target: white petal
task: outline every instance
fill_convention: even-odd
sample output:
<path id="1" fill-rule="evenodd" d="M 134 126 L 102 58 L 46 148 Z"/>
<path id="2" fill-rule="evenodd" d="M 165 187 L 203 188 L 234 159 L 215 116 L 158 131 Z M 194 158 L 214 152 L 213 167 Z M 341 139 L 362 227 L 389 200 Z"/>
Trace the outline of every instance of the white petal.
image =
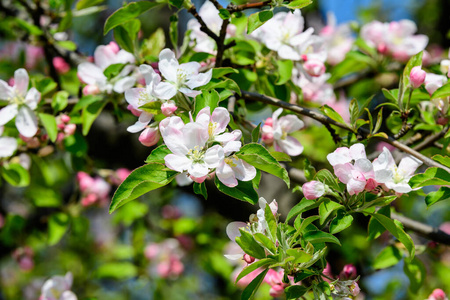
<path id="1" fill-rule="evenodd" d="M 236 152 L 240 150 L 242 143 L 239 141 L 230 141 L 226 143 L 223 148 L 224 152 L 224 154 L 228 156 L 230 154 L 234 152 Z M 220 136 L 227 134 L 225 133 Z M 231 132 L 230 135 L 232 135 Z"/>
<path id="2" fill-rule="evenodd" d="M 18 112 L 18 108 L 16 104 L 10 104 L 0 110 L 0 126 L 3 125 L 5 125 L 7 123 L 16 116 Z"/>
<path id="3" fill-rule="evenodd" d="M 8 85 L 9 84 L 2 80 L 0 80 L 0 99 L 5 100 L 11 99 L 13 96 L 13 88 Z"/>
<path id="4" fill-rule="evenodd" d="M 230 260 L 235 260 L 242 259 L 242 258 L 244 254 L 244 252 L 237 254 L 227 254 L 223 255 L 226 256 L 224 257 Z"/>
<path id="5" fill-rule="evenodd" d="M 192 90 L 188 88 L 184 87 L 181 87 L 180 89 L 179 87 L 179 91 L 184 94 L 190 97 L 195 97 L 199 95 L 200 93 L 201 95 L 201 91 Z"/>
<path id="6" fill-rule="evenodd" d="M 28 90 L 29 78 L 27 71 L 25 69 L 21 68 L 21 69 L 16 70 L 14 74 L 14 88 L 18 91 L 21 96 L 25 96 Z"/>
<path id="7" fill-rule="evenodd" d="M 237 179 L 243 181 L 248 181 L 253 179 L 256 175 L 256 170 L 253 166 L 242 160 L 237 160 L 239 161 L 235 161 L 235 162 L 237 166 L 232 169 L 235 173 Z"/>
<path id="8" fill-rule="evenodd" d="M 146 83 L 146 85 L 150 85 L 157 84 L 159 83 L 161 79 L 160 77 L 154 70 L 151 66 L 143 64 L 144 65 L 140 65 L 139 70 L 143 75 Z"/>
<path id="9" fill-rule="evenodd" d="M 116 62 L 116 53 L 109 47 L 103 45 L 99 45 L 96 49 L 94 53 L 94 60 L 96 65 L 101 68 L 103 72 L 107 67 L 111 65 L 120 62 Z"/>
<path id="10" fill-rule="evenodd" d="M 293 115 L 287 115 L 280 118 L 279 119 L 277 125 L 281 127 L 283 131 L 287 133 L 291 133 L 299 130 L 304 127 L 304 123 L 297 116 Z"/>
<path id="11" fill-rule="evenodd" d="M 133 88 L 126 90 L 124 96 L 125 94 L 125 99 L 129 104 L 133 106 L 134 109 L 139 109 L 137 108 L 143 104 L 138 103 L 140 102 L 139 101 L 141 94 L 146 92 L 146 89 L 144 88 Z"/>
<path id="12" fill-rule="evenodd" d="M 185 144 L 188 149 L 193 149 L 197 146 L 198 147 L 203 147 L 208 139 L 209 139 L 208 129 L 205 127 L 197 123 L 187 123 L 182 130 L 183 134 L 183 140 L 184 146 Z"/>
<path id="13" fill-rule="evenodd" d="M 178 78 L 177 77 L 177 72 L 179 65 L 174 53 L 169 49 L 165 49 L 160 52 L 159 58 L 160 60 L 158 64 L 158 68 L 161 73 L 165 79 L 174 83 L 176 83 Z"/>
<path id="14" fill-rule="evenodd" d="M 192 76 L 193 75 L 197 75 L 201 65 L 197 62 L 190 62 L 186 63 L 180 64 L 178 69 L 182 71 L 183 73 L 187 75 L 188 78 Z"/>
<path id="15" fill-rule="evenodd" d="M 17 148 L 17 141 L 15 138 L 9 137 L 0 137 L 0 157 L 8 157 L 12 155 Z"/>
<path id="16" fill-rule="evenodd" d="M 28 107 L 24 105 L 19 108 L 19 111 L 17 115 L 15 123 L 18 130 L 23 136 L 28 137 L 32 137 L 36 134 L 38 129 L 37 125 L 38 123 L 37 118 L 33 111 Z"/>
<path id="17" fill-rule="evenodd" d="M 207 150 L 204 157 L 204 161 L 207 165 L 210 168 L 214 168 L 218 166 L 220 161 L 223 160 L 224 156 L 224 151 L 222 147 L 218 145 L 215 145 Z"/>
<path id="18" fill-rule="evenodd" d="M 180 156 L 173 154 L 167 154 L 164 159 L 166 166 L 171 169 L 180 172 L 180 173 L 187 170 L 191 167 L 192 161 L 190 160 L 185 156 Z"/>
<path id="19" fill-rule="evenodd" d="M 40 93 L 36 88 L 32 87 L 28 92 L 26 95 L 25 99 L 25 103 L 33 110 L 36 109 L 37 105 L 41 98 L 41 94 Z"/>
<path id="20" fill-rule="evenodd" d="M 375 180 L 379 183 L 385 183 L 391 180 L 393 174 L 391 170 L 383 169 L 381 170 L 375 171 Z"/>
<path id="21" fill-rule="evenodd" d="M 247 226 L 247 224 L 243 222 L 235 221 L 236 222 L 232 222 L 227 225 L 226 230 L 227 235 L 231 241 L 235 242 L 235 238 L 241 236 L 241 234 L 239 228 L 246 228 Z"/>
<path id="22" fill-rule="evenodd" d="M 224 132 L 226 128 L 230 121 L 230 115 L 227 109 L 226 109 L 222 107 L 217 107 L 213 112 L 211 116 L 211 121 L 217 123 L 217 126 L 215 130 L 215 134 L 218 134 Z"/>
<path id="23" fill-rule="evenodd" d="M 363 144 L 359 143 L 352 145 L 349 149 L 350 157 L 354 160 L 362 159 L 363 157 L 365 160 L 366 156 L 365 147 Z"/>
<path id="24" fill-rule="evenodd" d="M 298 140 L 290 136 L 288 136 L 284 139 L 276 140 L 276 145 L 280 147 L 283 152 L 291 156 L 296 156 L 300 155 L 303 151 L 304 148 Z"/>
<path id="25" fill-rule="evenodd" d="M 95 85 L 98 83 L 105 83 L 107 79 L 105 75 L 103 74 L 103 70 L 96 65 L 92 63 L 87 62 L 83 62 L 78 66 L 78 70 L 77 74 L 80 80 L 81 79 L 85 84 Z"/>
<path id="26" fill-rule="evenodd" d="M 64 291 L 59 299 L 60 300 L 77 300 L 77 296 L 71 291 Z"/>
<path id="27" fill-rule="evenodd" d="M 134 77 L 128 76 L 130 77 L 125 77 L 117 81 L 114 85 L 114 86 L 113 90 L 118 93 L 123 93 L 124 91 L 133 87 L 136 81 Z"/>
<path id="28" fill-rule="evenodd" d="M 190 167 L 187 169 L 188 173 L 194 177 L 200 178 L 205 176 L 208 175 L 209 171 L 208 167 L 203 163 L 192 163 Z"/>
<path id="29" fill-rule="evenodd" d="M 120 63 L 124 64 L 129 63 L 135 63 L 135 57 L 130 53 L 125 50 L 122 49 L 116 54 L 114 59 L 114 63 Z"/>
<path id="30" fill-rule="evenodd" d="M 400 162 L 398 169 L 402 172 L 405 177 L 411 177 L 419 166 L 423 163 L 419 160 L 411 156 L 406 156 L 408 157 L 404 157 Z"/>
<path id="31" fill-rule="evenodd" d="M 167 100 L 172 98 L 177 94 L 177 90 L 176 86 L 168 82 L 162 82 L 155 86 L 154 92 L 157 97 L 161 99 Z"/>
<path id="32" fill-rule="evenodd" d="M 224 184 L 229 187 L 234 187 L 238 185 L 238 181 L 237 180 L 234 172 L 230 165 L 229 165 L 223 161 L 222 161 L 216 170 L 216 175 L 220 181 Z"/>
<path id="33" fill-rule="evenodd" d="M 196 75 L 191 76 L 186 84 L 190 89 L 193 89 L 197 87 L 203 86 L 210 82 L 210 81 L 212 77 L 212 68 L 205 73 L 201 73 Z"/>

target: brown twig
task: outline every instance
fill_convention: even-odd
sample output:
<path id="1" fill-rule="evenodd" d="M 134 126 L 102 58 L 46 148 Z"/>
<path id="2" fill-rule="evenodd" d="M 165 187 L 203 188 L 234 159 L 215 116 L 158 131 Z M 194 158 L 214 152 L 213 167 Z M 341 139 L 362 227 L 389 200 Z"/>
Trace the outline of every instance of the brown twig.
<path id="1" fill-rule="evenodd" d="M 435 134 L 431 135 L 430 135 L 423 140 L 422 142 L 412 148 L 415 149 L 413 150 L 420 151 L 434 145 L 436 141 L 445 136 L 449 129 L 449 127 L 446 127 L 441 131 Z"/>
<path id="2" fill-rule="evenodd" d="M 239 5 L 230 4 L 227 8 L 230 13 L 239 12 L 248 9 L 260 8 L 266 6 L 271 5 L 269 4 L 273 1 L 261 1 L 263 2 L 248 3 Z"/>
<path id="3" fill-rule="evenodd" d="M 229 19 L 225 19 L 227 20 L 223 20 L 219 36 L 219 39 L 217 43 L 217 47 L 218 49 L 216 57 L 215 67 L 221 67 L 222 65 L 223 60 L 223 56 L 225 49 L 224 41 L 226 37 L 227 29 L 228 26 L 230 22 Z"/>
<path id="4" fill-rule="evenodd" d="M 356 134 L 360 133 L 363 137 L 368 135 L 368 130 L 361 129 L 357 132 L 349 125 L 341 123 L 319 113 L 302 107 L 297 105 L 288 103 L 278 99 L 252 92 L 242 91 L 242 98 L 248 100 L 261 102 L 284 108 L 301 115 L 304 115 L 314 119 L 324 124 L 330 124 L 354 133 Z M 397 141 L 391 137 L 387 137 L 380 135 L 372 137 L 385 142 L 386 142 L 402 151 L 411 155 L 422 161 L 427 165 L 433 167 L 438 167 L 443 169 L 450 173 L 450 168 L 443 165 L 420 153 L 413 149 Z"/>
<path id="5" fill-rule="evenodd" d="M 219 42 L 219 36 L 218 36 L 208 28 L 208 27 L 202 18 L 198 13 L 194 4 L 188 10 L 188 12 L 194 16 L 196 18 L 200 25 L 200 29 L 215 41 L 217 45 Z"/>

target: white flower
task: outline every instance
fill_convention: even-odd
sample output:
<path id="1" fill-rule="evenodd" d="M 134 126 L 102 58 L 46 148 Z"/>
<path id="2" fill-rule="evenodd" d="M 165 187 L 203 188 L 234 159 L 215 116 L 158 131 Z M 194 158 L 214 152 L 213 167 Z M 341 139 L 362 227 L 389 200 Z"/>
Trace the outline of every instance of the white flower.
<path id="1" fill-rule="evenodd" d="M 109 82 L 103 72 L 111 65 L 116 64 L 121 64 L 134 63 L 135 59 L 132 54 L 124 50 L 120 50 L 116 43 L 112 42 L 107 45 L 101 45 L 97 47 L 94 53 L 94 63 L 86 62 L 81 63 L 78 67 L 78 77 L 85 83 L 89 85 L 87 86 L 98 90 L 101 92 L 111 93 L 113 90 L 118 93 L 122 93 L 126 90 L 132 87 L 135 83 L 135 78 L 127 75 L 133 70 L 134 66 L 129 65 L 124 67 L 120 73 L 115 77 L 113 81 Z"/>
<path id="2" fill-rule="evenodd" d="M 144 129 L 149 123 L 152 119 L 153 115 L 139 108 L 147 103 L 157 101 L 157 99 L 154 93 L 155 87 L 160 83 L 161 79 L 159 75 L 155 72 L 151 66 L 147 65 L 141 65 L 139 68 L 140 72 L 144 75 L 146 86 L 145 88 L 132 88 L 125 91 L 125 98 L 129 105 L 129 109 L 133 111 L 133 113 L 139 116 L 138 121 L 133 125 L 128 127 L 127 130 L 130 132 L 138 132 Z"/>
<path id="3" fill-rule="evenodd" d="M 41 290 L 41 295 L 39 300 L 77 300 L 77 297 L 70 289 L 72 285 L 73 277 L 69 271 L 65 276 L 54 276 L 45 282 Z"/>
<path id="4" fill-rule="evenodd" d="M 392 176 L 389 180 L 384 182 L 385 186 L 389 189 L 393 189 L 396 193 L 408 193 L 413 190 L 408 183 L 411 178 L 414 174 L 416 170 L 422 163 L 422 162 L 415 158 L 411 156 L 404 157 L 400 162 L 398 168 L 395 162 L 390 151 L 385 147 L 384 147 L 382 152 L 377 159 L 373 160 L 373 165 L 375 172 L 385 170 L 392 172 Z"/>
<path id="5" fill-rule="evenodd" d="M 218 145 L 207 148 L 206 142 L 208 141 L 209 137 L 207 128 L 197 123 L 192 122 L 185 125 L 180 117 L 169 117 L 160 122 L 160 131 L 165 143 L 172 153 L 165 156 L 165 162 L 167 167 L 181 173 L 185 171 L 191 176 L 198 178 L 206 177 L 210 172 L 210 168 L 216 168 L 224 155 L 223 148 Z"/>
<path id="6" fill-rule="evenodd" d="M 38 121 L 36 116 L 33 111 L 37 108 L 37 105 L 40 100 L 41 96 L 37 89 L 34 87 L 28 90 L 29 78 L 27 71 L 24 69 L 19 69 L 15 71 L 14 78 L 14 86 L 10 87 L 5 81 L 0 80 L 0 99 L 3 100 L 9 101 L 8 105 L 0 110 L 0 126 L 4 125 L 15 117 L 16 117 L 15 123 L 17 128 L 22 135 L 26 137 L 33 137 L 36 133 L 38 129 Z"/>
<path id="7" fill-rule="evenodd" d="M 192 90 L 208 83 L 211 79 L 212 75 L 212 69 L 211 69 L 205 73 L 199 73 L 200 65 L 198 62 L 191 62 L 180 64 L 176 58 L 174 53 L 169 49 L 165 49 L 160 52 L 158 67 L 161 73 L 166 80 L 165 82 L 161 82 L 156 88 L 155 93 L 158 97 L 165 100 L 170 99 L 176 95 L 178 91 L 188 96 L 194 97 L 202 93 L 200 91 Z"/>
<path id="8" fill-rule="evenodd" d="M 327 48 L 327 62 L 332 65 L 335 65 L 344 60 L 346 53 L 350 51 L 354 41 L 354 39 L 352 36 L 352 31 L 349 24 L 344 24 L 337 26 L 336 17 L 331 11 L 327 15 L 327 25 L 321 31 L 319 35 L 325 40 L 325 44 Z"/>
<path id="9" fill-rule="evenodd" d="M 194 50 L 198 52 L 204 52 L 214 54 L 216 45 L 215 41 L 200 29 L 200 23 L 194 18 L 193 18 L 187 22 L 187 29 L 191 31 L 190 38 L 196 42 L 195 45 Z M 209 29 L 213 32 L 218 35 L 220 34 L 220 30 L 222 26 L 223 20 L 219 15 L 219 12 L 215 6 L 210 1 L 206 1 L 199 10 L 198 13 L 205 23 Z M 236 26 L 230 23 L 227 27 L 227 31 L 226 38 L 233 36 L 236 29 Z"/>

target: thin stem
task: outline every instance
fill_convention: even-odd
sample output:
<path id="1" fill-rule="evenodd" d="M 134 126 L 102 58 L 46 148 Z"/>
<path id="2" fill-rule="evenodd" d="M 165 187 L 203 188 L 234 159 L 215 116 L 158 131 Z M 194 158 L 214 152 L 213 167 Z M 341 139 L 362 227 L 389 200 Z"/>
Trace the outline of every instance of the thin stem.
<path id="1" fill-rule="evenodd" d="M 449 127 L 445 127 L 443 130 L 435 134 L 429 136 L 425 138 L 422 142 L 412 148 L 415 149 L 413 150 L 420 151 L 434 145 L 436 141 L 445 136 L 449 129 Z"/>
<path id="2" fill-rule="evenodd" d="M 229 4 L 227 8 L 230 13 L 239 12 L 248 9 L 260 8 L 266 6 L 271 5 L 269 4 L 273 2 L 270 0 L 271 1 L 266 1 L 251 3 L 249 3 L 238 5 Z"/>
<path id="3" fill-rule="evenodd" d="M 218 44 L 219 42 L 219 36 L 218 36 L 208 28 L 208 27 L 202 18 L 198 13 L 194 4 L 188 10 L 188 12 L 194 16 L 200 24 L 200 29 L 210 37 Z"/>
<path id="4" fill-rule="evenodd" d="M 316 120 L 324 124 L 330 124 L 354 133 L 358 134 L 368 135 L 368 131 L 364 129 L 360 129 L 357 133 L 350 125 L 337 122 L 326 116 L 312 110 L 307 109 L 297 105 L 288 103 L 278 99 L 252 92 L 241 91 L 243 99 L 265 103 L 269 104 L 289 110 L 298 114 L 307 116 Z M 438 167 L 443 169 L 450 173 L 450 168 L 447 167 L 439 163 L 409 147 L 397 141 L 391 137 L 387 137 L 380 135 L 372 137 L 385 142 L 397 148 L 402 151 L 411 155 L 422 161 L 427 165 L 433 167 Z"/>

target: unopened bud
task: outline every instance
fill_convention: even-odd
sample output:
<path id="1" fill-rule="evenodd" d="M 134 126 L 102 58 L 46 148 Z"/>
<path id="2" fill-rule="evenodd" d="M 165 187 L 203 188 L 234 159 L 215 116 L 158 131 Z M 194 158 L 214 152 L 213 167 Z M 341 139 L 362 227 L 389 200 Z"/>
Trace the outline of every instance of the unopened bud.
<path id="1" fill-rule="evenodd" d="M 324 64 L 322 61 L 315 59 L 309 59 L 305 62 L 304 62 L 303 66 L 305 70 L 309 75 L 314 77 L 318 77 L 324 74 L 326 69 Z"/>
<path id="2" fill-rule="evenodd" d="M 310 200 L 319 198 L 320 197 L 325 194 L 325 188 L 326 186 L 322 183 L 318 181 L 311 181 L 304 184 L 303 184 L 302 188 L 305 198 Z"/>
<path id="3" fill-rule="evenodd" d="M 243 259 L 247 264 L 250 264 L 254 262 L 255 260 L 255 258 L 247 254 L 244 254 Z"/>
<path id="4" fill-rule="evenodd" d="M 422 70 L 420 66 L 415 66 L 417 67 L 413 67 L 410 73 L 410 79 L 412 87 L 416 89 L 417 88 L 421 86 L 424 82 L 426 77 L 426 72 Z"/>
<path id="5" fill-rule="evenodd" d="M 120 50 L 120 49 L 117 43 L 112 41 L 112 42 L 109 43 L 106 47 L 110 49 L 113 53 L 117 54 Z"/>
<path id="6" fill-rule="evenodd" d="M 352 264 L 348 264 L 346 265 L 345 265 L 340 274 L 340 279 L 343 280 L 351 280 L 356 278 L 357 276 L 357 272 L 356 267 Z"/>
<path id="7" fill-rule="evenodd" d="M 159 141 L 160 137 L 159 131 L 158 128 L 150 127 L 148 128 L 147 128 L 141 133 L 139 137 L 139 141 L 145 146 L 149 147 L 154 145 Z"/>
<path id="8" fill-rule="evenodd" d="M 95 95 L 100 93 L 100 89 L 95 85 L 86 85 L 83 89 L 83 95 Z"/>
<path id="9" fill-rule="evenodd" d="M 60 116 L 62 122 L 66 123 L 70 122 L 70 117 L 67 115 L 63 114 L 62 116 L 61 114 L 61 118 Z"/>
<path id="10" fill-rule="evenodd" d="M 65 126 L 64 131 L 66 135 L 73 135 L 75 133 L 76 129 L 76 124 L 69 124 Z"/>
<path id="11" fill-rule="evenodd" d="M 52 63 L 57 72 L 61 74 L 64 74 L 70 71 L 70 65 L 61 57 L 54 57 L 52 61 Z"/>
<path id="12" fill-rule="evenodd" d="M 177 109 L 178 108 L 173 101 L 167 101 L 161 105 L 161 110 L 163 114 L 167 117 L 171 116 Z"/>

